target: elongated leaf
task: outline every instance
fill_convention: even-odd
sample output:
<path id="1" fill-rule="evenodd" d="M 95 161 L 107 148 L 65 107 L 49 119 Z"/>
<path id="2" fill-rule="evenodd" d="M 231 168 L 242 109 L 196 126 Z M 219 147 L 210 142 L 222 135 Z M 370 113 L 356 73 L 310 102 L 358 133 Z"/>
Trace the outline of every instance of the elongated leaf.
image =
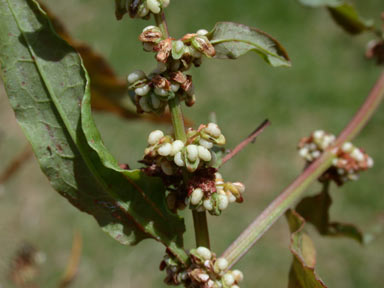
<path id="1" fill-rule="evenodd" d="M 162 242 L 181 259 L 186 257 L 182 248 L 183 220 L 169 211 L 166 206 L 164 188 L 160 180 L 147 177 L 137 170 L 124 172 L 112 168 L 117 162 L 109 156 L 108 161 L 101 159 L 94 149 L 100 146 L 100 138 L 93 137 L 95 147 L 90 147 L 82 130 L 81 108 L 84 97 L 86 106 L 90 101 L 88 76 L 76 51 L 54 33 L 47 18 L 34 0 L 0 0 L 0 61 L 6 90 L 17 118 L 34 151 L 43 171 L 49 179 L 53 187 L 79 209 L 94 216 L 103 230 L 123 244 L 136 244 L 145 238 L 152 238 Z M 88 122 L 87 129 L 92 131 L 94 136 L 98 133 L 92 121 Z"/>
<path id="2" fill-rule="evenodd" d="M 359 243 L 363 243 L 364 237 L 362 232 L 355 225 L 337 222 L 331 222 L 330 219 L 329 212 L 332 202 L 329 192 L 329 184 L 324 184 L 323 190 L 317 195 L 310 197 L 305 198 L 297 205 L 296 210 L 307 222 L 313 224 L 321 235 L 328 236 L 343 237 L 347 237 L 355 240 L 359 242 Z"/>
<path id="3" fill-rule="evenodd" d="M 269 35 L 262 31 L 245 25 L 229 22 L 218 22 L 213 29 L 208 35 L 208 36 L 215 48 L 216 52 L 216 58 L 225 59 L 235 59 L 251 51 L 258 53 L 265 61 L 275 67 L 282 66 L 291 66 L 290 60 L 286 51 L 279 42 Z"/>
<path id="4" fill-rule="evenodd" d="M 347 32 L 351 34 L 359 34 L 365 31 L 372 30 L 373 26 L 373 21 L 361 18 L 354 5 L 344 1 L 340 0 L 297 0 L 302 4 L 306 6 L 315 7 L 326 7 L 332 17 L 336 23 L 340 26 Z"/>
<path id="5" fill-rule="evenodd" d="M 290 249 L 294 257 L 289 276 L 289 288 L 325 288 L 327 287 L 317 275 L 315 271 L 316 259 L 316 251 L 313 243 L 308 234 L 303 231 L 304 227 L 305 221 L 299 214 L 292 210 L 288 210 L 286 214 L 291 233 L 291 242 Z"/>

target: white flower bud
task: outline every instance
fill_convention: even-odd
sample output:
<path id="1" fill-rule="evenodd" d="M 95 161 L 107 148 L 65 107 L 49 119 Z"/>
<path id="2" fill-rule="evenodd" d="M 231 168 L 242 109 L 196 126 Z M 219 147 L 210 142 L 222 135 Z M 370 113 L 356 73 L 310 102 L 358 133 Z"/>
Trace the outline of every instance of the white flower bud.
<path id="1" fill-rule="evenodd" d="M 226 195 L 220 194 L 218 195 L 218 199 L 219 209 L 221 210 L 225 210 L 227 208 L 229 203 L 228 198 Z"/>
<path id="2" fill-rule="evenodd" d="M 144 96 L 148 94 L 150 90 L 150 86 L 148 85 L 144 85 L 144 86 L 136 88 L 135 90 L 135 94 L 139 95 L 140 96 Z"/>
<path id="3" fill-rule="evenodd" d="M 235 280 L 232 274 L 230 273 L 226 273 L 223 277 L 222 279 L 224 284 L 227 286 L 230 286 L 234 284 Z"/>
<path id="4" fill-rule="evenodd" d="M 142 6 L 138 12 L 137 16 L 141 18 L 143 18 L 149 14 L 149 9 L 147 7 L 143 6 Z"/>
<path id="5" fill-rule="evenodd" d="M 195 162 L 197 160 L 198 156 L 198 149 L 196 145 L 191 144 L 186 147 L 187 151 L 187 156 L 188 158 L 191 162 Z"/>
<path id="6" fill-rule="evenodd" d="M 172 84 L 171 85 L 171 91 L 177 93 L 175 92 L 179 91 L 180 87 L 180 85 L 176 83 Z"/>
<path id="7" fill-rule="evenodd" d="M 162 161 L 160 165 L 161 165 L 161 168 L 164 173 L 169 176 L 173 175 L 173 169 L 171 163 L 166 160 L 164 161 Z"/>
<path id="8" fill-rule="evenodd" d="M 150 106 L 148 104 L 145 97 L 142 97 L 141 99 L 140 97 L 139 104 L 141 108 L 144 112 L 151 112 L 152 110 Z"/>
<path id="9" fill-rule="evenodd" d="M 213 147 L 213 143 L 206 140 L 202 138 L 199 140 L 199 144 L 204 147 L 208 149 L 211 149 Z"/>
<path id="10" fill-rule="evenodd" d="M 348 153 L 352 152 L 353 147 L 354 147 L 352 143 L 348 142 L 347 142 L 343 144 L 342 147 L 342 151 L 346 153 Z"/>
<path id="11" fill-rule="evenodd" d="M 147 0 L 146 3 L 149 10 L 155 14 L 158 14 L 161 10 L 160 6 L 160 2 L 157 0 Z"/>
<path id="12" fill-rule="evenodd" d="M 236 183 L 232 183 L 236 188 L 239 192 L 240 193 L 244 193 L 245 191 L 245 185 L 243 183 L 239 182 L 234 182 Z"/>
<path id="13" fill-rule="evenodd" d="M 142 32 L 149 31 L 147 30 L 158 28 L 157 26 L 151 25 L 146 27 L 145 27 Z"/>
<path id="14" fill-rule="evenodd" d="M 244 277 L 243 273 L 239 270 L 233 270 L 232 273 L 233 277 L 234 277 L 236 282 L 238 283 L 242 281 L 243 281 Z"/>
<path id="15" fill-rule="evenodd" d="M 227 260 L 224 258 L 218 258 L 215 263 L 215 268 L 216 266 L 219 271 L 222 271 L 228 268 L 228 264 L 229 264 Z"/>
<path id="16" fill-rule="evenodd" d="M 319 140 L 324 137 L 325 133 L 323 130 L 318 130 L 313 133 L 313 137 L 317 140 Z"/>
<path id="17" fill-rule="evenodd" d="M 156 95 L 152 94 L 151 95 L 151 99 L 152 105 L 154 109 L 159 109 L 161 105 L 161 101 L 160 100 Z"/>
<path id="18" fill-rule="evenodd" d="M 201 281 L 205 282 L 209 280 L 209 275 L 204 273 L 203 274 L 199 274 L 198 277 L 199 277 Z"/>
<path id="19" fill-rule="evenodd" d="M 198 188 L 194 190 L 191 195 L 191 203 L 192 205 L 196 205 L 199 204 L 202 199 L 204 195 L 203 191 L 201 190 L 203 189 Z"/>
<path id="20" fill-rule="evenodd" d="M 207 35 L 209 32 L 208 31 L 204 29 L 201 29 L 197 31 L 196 34 L 203 36 Z"/>
<path id="21" fill-rule="evenodd" d="M 159 62 L 158 63 L 156 69 L 152 72 L 155 74 L 159 74 L 164 72 L 167 71 L 167 65 L 165 63 Z"/>
<path id="22" fill-rule="evenodd" d="M 182 154 L 183 153 L 180 152 L 176 153 L 174 157 L 174 161 L 177 166 L 182 167 L 185 165 L 182 155 Z"/>
<path id="23" fill-rule="evenodd" d="M 236 202 L 237 198 L 231 193 L 228 193 L 227 195 L 229 203 L 233 203 Z"/>
<path id="24" fill-rule="evenodd" d="M 172 151 L 171 155 L 173 156 L 177 154 L 179 152 L 184 148 L 184 144 L 181 140 L 177 140 L 172 143 Z"/>
<path id="25" fill-rule="evenodd" d="M 241 288 L 237 285 L 233 285 L 229 288 Z"/>
<path id="26" fill-rule="evenodd" d="M 146 77 L 145 73 L 141 70 L 136 70 L 138 71 L 135 71 L 129 74 L 127 78 L 129 84 L 133 84 L 138 81 L 144 79 Z"/>
<path id="27" fill-rule="evenodd" d="M 204 208 L 209 211 L 213 210 L 213 205 L 211 200 L 209 199 L 205 200 L 204 199 L 203 204 Z"/>
<path id="28" fill-rule="evenodd" d="M 158 150 L 158 154 L 165 157 L 170 155 L 172 151 L 172 145 L 170 143 L 166 143 L 162 145 Z"/>
<path id="29" fill-rule="evenodd" d="M 357 161 L 360 162 L 364 161 L 365 158 L 364 155 L 359 148 L 356 148 L 352 151 L 351 156 L 352 157 Z"/>
<path id="30" fill-rule="evenodd" d="M 152 132 L 151 132 L 148 137 L 148 143 L 149 145 L 153 145 L 157 144 L 158 141 L 163 137 L 164 137 L 164 133 L 160 130 L 156 130 Z"/>
<path id="31" fill-rule="evenodd" d="M 190 55 L 194 58 L 200 58 L 202 57 L 202 53 L 201 53 L 193 47 L 191 46 L 189 46 L 189 51 Z"/>
<path id="32" fill-rule="evenodd" d="M 212 157 L 210 151 L 206 148 L 202 146 L 198 146 L 198 150 L 199 158 L 204 161 L 207 162 L 211 161 Z"/>
<path id="33" fill-rule="evenodd" d="M 207 288 L 217 288 L 215 286 L 215 282 L 214 281 L 210 279 L 207 283 Z"/>
<path id="34" fill-rule="evenodd" d="M 154 90 L 155 94 L 156 94 L 163 97 L 168 96 L 169 92 L 166 90 L 162 88 L 157 87 L 156 86 Z"/>
<path id="35" fill-rule="evenodd" d="M 374 160 L 370 157 L 368 157 L 367 162 L 367 166 L 368 168 L 372 168 L 374 165 Z"/>
<path id="36" fill-rule="evenodd" d="M 220 137 L 221 135 L 221 131 L 218 126 L 217 124 L 213 123 L 209 123 L 206 129 L 207 133 L 216 138 Z"/>
<path id="37" fill-rule="evenodd" d="M 304 147 L 305 148 L 301 148 L 299 151 L 299 155 L 304 158 L 306 158 L 309 154 L 309 152 L 308 148 Z"/>
<path id="38" fill-rule="evenodd" d="M 311 153 L 312 157 L 316 159 L 320 157 L 321 156 L 321 152 L 317 150 L 315 151 L 314 151 Z"/>
<path id="39" fill-rule="evenodd" d="M 210 260 L 212 256 L 212 254 L 210 250 L 204 247 L 200 246 L 201 247 L 198 247 L 196 251 L 199 256 L 205 260 Z"/>
<path id="40" fill-rule="evenodd" d="M 175 43 L 175 49 L 177 53 L 179 53 L 183 50 L 181 49 L 184 49 L 184 44 L 181 40 L 177 40 Z"/>

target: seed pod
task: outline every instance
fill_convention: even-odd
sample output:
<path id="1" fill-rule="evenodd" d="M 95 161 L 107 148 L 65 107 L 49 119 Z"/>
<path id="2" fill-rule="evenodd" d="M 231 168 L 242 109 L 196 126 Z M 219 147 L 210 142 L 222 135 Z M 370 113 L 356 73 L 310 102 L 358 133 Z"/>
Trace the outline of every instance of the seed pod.
<path id="1" fill-rule="evenodd" d="M 209 39 L 206 36 L 198 35 L 193 38 L 192 39 L 192 44 L 194 48 L 208 57 L 213 57 L 217 54 L 216 53 L 214 46 L 210 43 Z"/>
<path id="2" fill-rule="evenodd" d="M 147 26 L 140 35 L 139 38 L 140 41 L 146 43 L 152 43 L 156 44 L 160 42 L 163 36 L 161 31 L 158 27 L 154 26 Z"/>

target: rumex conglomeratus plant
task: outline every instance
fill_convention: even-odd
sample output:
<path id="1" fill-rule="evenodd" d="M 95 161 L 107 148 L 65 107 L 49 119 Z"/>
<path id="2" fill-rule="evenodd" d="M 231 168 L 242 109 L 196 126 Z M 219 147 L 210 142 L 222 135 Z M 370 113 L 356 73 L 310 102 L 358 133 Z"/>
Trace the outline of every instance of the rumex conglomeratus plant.
<path id="1" fill-rule="evenodd" d="M 55 33 L 48 18 L 35 0 L 0 0 L 0 62 L 6 90 L 17 118 L 31 144 L 42 169 L 55 189 L 72 204 L 95 218 L 104 231 L 124 245 L 134 245 L 147 238 L 161 242 L 166 248 L 166 254 L 159 268 L 165 272 L 165 284 L 189 287 L 223 288 L 238 288 L 244 277 L 240 270 L 231 270 L 233 266 L 285 211 L 291 231 L 291 250 L 294 258 L 290 275 L 290 287 L 326 287 L 314 271 L 313 245 L 303 228 L 306 221 L 311 223 L 324 235 L 343 235 L 362 241 L 358 230 L 348 225 L 329 221 L 328 211 L 319 210 L 318 202 L 323 200 L 321 207 L 330 208 L 329 188 L 331 180 L 339 186 L 356 179 L 359 173 L 373 166 L 373 159 L 350 142 L 367 122 L 383 98 L 384 90 L 384 74 L 380 78 L 360 111 L 338 138 L 319 129 L 299 142 L 299 155 L 305 159 L 305 170 L 239 237 L 222 255 L 217 257 L 211 250 L 206 215 L 220 216 L 232 203 L 243 203 L 245 187 L 241 182 L 226 182 L 219 168 L 259 135 L 269 122 L 264 123 L 244 141 L 229 153 L 225 148 L 224 128 L 213 122 L 186 129 L 183 118 L 182 105 L 192 107 L 199 100 L 192 77 L 188 72 L 191 68 L 201 66 L 206 59 L 235 59 L 249 52 L 255 52 L 273 67 L 290 67 L 290 59 L 281 44 L 263 31 L 237 23 L 219 22 L 210 30 L 203 29 L 187 33 L 178 40 L 169 34 L 164 10 L 171 4 L 169 0 L 115 0 L 117 19 L 127 14 L 132 18 L 156 21 L 144 28 L 138 38 L 146 52 L 153 53 L 156 64 L 152 71 L 135 70 L 127 75 L 128 93 L 138 112 L 160 115 L 169 110 L 172 119 L 173 133 L 167 134 L 159 130 L 152 131 L 148 136 L 143 158 L 139 160 L 143 168 L 133 170 L 120 165 L 104 145 L 92 118 L 90 84 L 88 74 L 78 53 Z M 334 19 L 350 33 L 374 32 L 381 42 L 384 35 L 370 23 L 361 20 L 351 7 L 339 1 L 325 1 L 322 6 L 326 6 Z M 192 210 L 197 248 L 185 247 L 183 243 L 185 228 L 181 210 Z M 318 198 L 304 198 L 297 206 L 295 211 L 288 211 L 301 197 L 305 189 L 317 178 L 325 187 Z M 380 48 L 370 49 L 373 56 L 381 60 Z M 321 214 L 324 221 L 317 221 L 316 213 Z M 300 1 L 307 5 L 312 1 Z"/>

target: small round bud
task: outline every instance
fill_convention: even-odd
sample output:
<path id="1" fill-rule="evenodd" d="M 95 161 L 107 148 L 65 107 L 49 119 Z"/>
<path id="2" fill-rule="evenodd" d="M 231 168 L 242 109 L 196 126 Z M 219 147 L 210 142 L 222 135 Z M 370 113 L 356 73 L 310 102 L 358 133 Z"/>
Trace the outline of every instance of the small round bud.
<path id="1" fill-rule="evenodd" d="M 135 94 L 139 95 L 140 96 L 144 96 L 148 94 L 150 90 L 150 86 L 148 85 L 144 85 L 144 86 L 136 88 L 135 90 Z"/>
<path id="2" fill-rule="evenodd" d="M 318 130 L 313 133 L 313 137 L 317 140 L 319 140 L 324 137 L 325 133 L 323 130 Z"/>
<path id="3" fill-rule="evenodd" d="M 166 160 L 165 160 L 161 162 L 161 168 L 164 173 L 169 176 L 173 175 L 173 169 L 171 163 Z"/>
<path id="4" fill-rule="evenodd" d="M 170 0 L 162 0 L 162 7 L 165 8 L 168 6 L 169 6 L 170 2 Z"/>
<path id="5" fill-rule="evenodd" d="M 186 147 L 187 151 L 187 156 L 188 158 L 191 162 L 195 162 L 197 160 L 198 156 L 198 149 L 196 145 L 191 144 Z"/>
<path id="6" fill-rule="evenodd" d="M 208 34 L 209 32 L 208 31 L 204 29 L 201 29 L 197 31 L 196 34 L 201 35 L 199 36 L 204 36 Z"/>
<path id="7" fill-rule="evenodd" d="M 146 42 L 144 43 L 143 44 L 143 49 L 148 52 L 153 52 L 154 46 L 154 44 Z"/>
<path id="8" fill-rule="evenodd" d="M 157 28 L 159 27 L 152 25 L 145 27 L 142 32 L 145 32 L 152 29 L 157 29 L 155 28 L 159 29 Z"/>
<path id="9" fill-rule="evenodd" d="M 228 264 L 229 264 L 227 260 L 224 258 L 218 258 L 216 262 L 215 263 L 215 267 L 217 267 L 219 271 L 222 271 L 228 268 Z"/>
<path id="10" fill-rule="evenodd" d="M 166 90 L 162 88 L 157 87 L 156 86 L 154 90 L 155 94 L 156 94 L 162 97 L 164 97 L 168 96 L 169 92 Z"/>
<path id="11" fill-rule="evenodd" d="M 180 152 L 176 153 L 174 157 L 174 161 L 177 166 L 182 167 L 185 165 L 182 155 L 182 154 L 183 153 Z"/>
<path id="12" fill-rule="evenodd" d="M 213 210 L 213 205 L 211 200 L 209 199 L 205 200 L 204 199 L 203 204 L 204 208 L 209 211 Z"/>
<path id="13" fill-rule="evenodd" d="M 370 157 L 368 157 L 367 162 L 367 166 L 368 168 L 372 168 L 374 165 L 374 160 Z"/>
<path id="14" fill-rule="evenodd" d="M 303 149 L 302 147 L 299 151 L 299 155 L 304 158 L 306 158 L 309 154 L 309 149 L 305 147 Z"/>
<path id="15" fill-rule="evenodd" d="M 351 157 L 353 157 L 356 161 L 360 162 L 364 161 L 365 158 L 364 155 L 359 148 L 355 148 L 351 153 Z"/>
<path id="16" fill-rule="evenodd" d="M 148 0 L 146 1 L 147 7 L 148 9 L 155 14 L 157 14 L 161 11 L 160 4 L 158 0 Z"/>
<path id="17" fill-rule="evenodd" d="M 151 99 L 152 107 L 155 109 L 159 109 L 161 105 L 161 101 L 160 100 L 156 95 L 152 94 L 151 95 Z"/>
<path id="18" fill-rule="evenodd" d="M 164 133 L 160 130 L 156 130 L 152 132 L 151 132 L 148 137 L 148 143 L 149 145 L 153 145 L 157 144 L 158 141 L 163 137 L 164 137 Z"/>
<path id="19" fill-rule="evenodd" d="M 172 143 L 172 152 L 171 154 L 172 156 L 177 154 L 179 152 L 184 148 L 184 144 L 181 140 L 177 140 Z"/>
<path id="20" fill-rule="evenodd" d="M 198 146 L 198 150 L 199 158 L 204 161 L 209 162 L 212 158 L 210 151 L 206 148 L 202 146 Z"/>
<path id="21" fill-rule="evenodd" d="M 172 145 L 170 143 L 166 143 L 162 145 L 158 150 L 159 155 L 163 156 L 165 157 L 170 155 L 172 151 Z"/>
<path id="22" fill-rule="evenodd" d="M 144 79 L 146 77 L 145 73 L 141 70 L 136 70 L 138 71 L 135 71 L 129 74 L 127 78 L 129 84 L 133 84 L 138 81 Z"/>
<path id="23" fill-rule="evenodd" d="M 216 138 L 220 137 L 221 135 L 221 131 L 218 126 L 217 124 L 213 123 L 209 123 L 206 129 L 207 133 Z"/>
<path id="24" fill-rule="evenodd" d="M 202 139 L 199 140 L 199 144 L 204 147 L 208 149 L 211 149 L 213 147 L 213 143 L 206 140 L 202 138 Z"/>
<path id="25" fill-rule="evenodd" d="M 141 108 L 144 112 L 151 112 L 152 110 L 150 106 L 149 106 L 145 97 L 142 97 L 141 99 L 140 97 L 139 104 Z"/>
<path id="26" fill-rule="evenodd" d="M 184 44 L 181 40 L 177 40 L 174 45 L 175 45 L 175 49 L 177 53 L 180 53 L 184 48 Z"/>
<path id="27" fill-rule="evenodd" d="M 205 282 L 209 280 L 209 275 L 204 273 L 200 274 L 198 276 L 201 281 Z"/>
<path id="28" fill-rule="evenodd" d="M 320 157 L 321 156 L 321 152 L 317 150 L 315 151 L 314 151 L 311 153 L 312 157 L 316 159 Z"/>
<path id="29" fill-rule="evenodd" d="M 204 247 L 198 247 L 196 251 L 199 256 L 205 260 L 210 260 L 212 256 L 212 254 L 210 250 Z"/>
<path id="30" fill-rule="evenodd" d="M 236 282 L 238 283 L 242 281 L 243 281 L 244 277 L 243 273 L 239 270 L 234 270 L 233 269 L 232 274 Z"/>
<path id="31" fill-rule="evenodd" d="M 353 144 L 349 142 L 347 142 L 343 144 L 342 147 L 342 151 L 346 153 L 348 153 L 352 152 L 353 146 Z"/>
<path id="32" fill-rule="evenodd" d="M 224 285 L 229 286 L 233 285 L 235 281 L 235 280 L 232 274 L 230 273 L 226 273 L 223 277 L 222 279 L 224 284 Z"/>
<path id="33" fill-rule="evenodd" d="M 234 182 L 236 183 L 232 183 L 239 192 L 240 193 L 244 193 L 245 191 L 245 185 L 243 183 L 239 182 Z"/>
<path id="34" fill-rule="evenodd" d="M 180 85 L 176 83 L 175 84 L 171 84 L 171 91 L 177 93 L 175 92 L 179 91 L 180 87 Z"/>
<path id="35" fill-rule="evenodd" d="M 139 8 L 139 10 L 137 16 L 141 18 L 143 18 L 149 14 L 149 9 L 143 5 Z"/>
<path id="36" fill-rule="evenodd" d="M 198 188 L 194 190 L 191 195 L 191 203 L 192 205 L 196 205 L 199 204 L 202 199 L 204 195 L 203 191 L 199 188 Z"/>
<path id="37" fill-rule="evenodd" d="M 218 199 L 219 209 L 221 210 L 225 210 L 227 208 L 229 203 L 228 198 L 226 195 L 220 194 L 218 195 Z"/>
<path id="38" fill-rule="evenodd" d="M 227 195 L 229 203 L 233 203 L 236 202 L 237 198 L 231 193 L 228 193 Z"/>
<path id="39" fill-rule="evenodd" d="M 229 288 L 241 288 L 237 285 L 233 285 Z"/>

